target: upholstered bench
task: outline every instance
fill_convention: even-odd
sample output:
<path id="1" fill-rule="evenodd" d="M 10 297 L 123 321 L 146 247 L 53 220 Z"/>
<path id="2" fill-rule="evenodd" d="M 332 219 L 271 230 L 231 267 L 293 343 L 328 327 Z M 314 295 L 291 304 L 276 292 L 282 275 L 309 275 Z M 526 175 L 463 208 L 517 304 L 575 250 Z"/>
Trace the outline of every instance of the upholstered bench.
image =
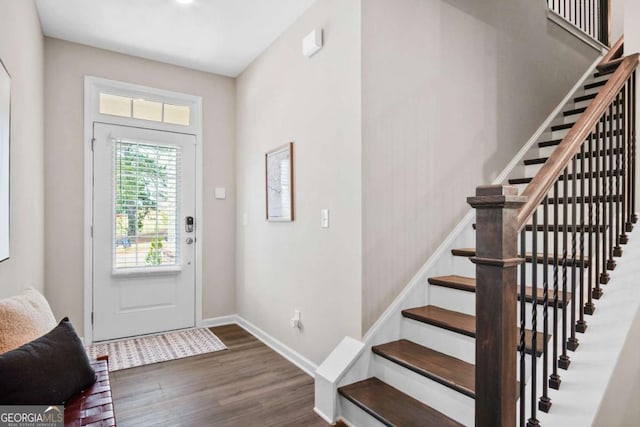
<path id="1" fill-rule="evenodd" d="M 0 405 L 65 404 L 64 416 L 65 426 L 79 426 L 110 427 L 116 425 L 108 369 L 108 357 L 101 357 L 96 360 L 89 360 L 80 340 L 67 317 L 57 324 L 45 297 L 31 288 L 18 296 L 0 300 L 0 384 Z"/>

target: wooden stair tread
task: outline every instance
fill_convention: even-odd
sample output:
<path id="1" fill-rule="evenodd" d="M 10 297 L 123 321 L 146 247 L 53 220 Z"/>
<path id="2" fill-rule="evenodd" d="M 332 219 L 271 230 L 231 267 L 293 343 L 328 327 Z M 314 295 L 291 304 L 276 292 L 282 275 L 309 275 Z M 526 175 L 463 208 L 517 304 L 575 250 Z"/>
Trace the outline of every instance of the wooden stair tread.
<path id="1" fill-rule="evenodd" d="M 582 112 L 586 111 L 586 107 L 581 107 L 583 108 L 576 108 L 565 111 L 563 114 L 565 117 L 569 116 L 584 113 Z"/>
<path id="2" fill-rule="evenodd" d="M 556 131 L 568 129 L 572 128 L 575 123 L 565 123 L 563 124 L 555 125 L 551 127 L 552 132 L 553 131 Z"/>
<path id="3" fill-rule="evenodd" d="M 434 277 L 428 279 L 428 282 L 433 285 L 470 292 L 476 292 L 476 279 L 473 278 L 455 275 L 450 275 L 446 276 Z M 533 302 L 533 287 L 526 287 L 526 302 Z M 538 287 L 537 300 L 538 304 L 543 304 L 544 302 L 542 287 Z M 558 306 L 563 307 L 563 295 L 562 291 L 558 291 Z M 549 291 L 548 302 L 552 304 L 554 296 L 554 291 L 550 288 Z M 572 295 L 568 292 L 566 296 L 568 303 L 571 299 Z M 521 297 L 518 291 L 518 299 Z"/>
<path id="4" fill-rule="evenodd" d="M 577 196 L 575 199 L 576 204 L 582 203 L 583 201 L 587 202 L 591 199 L 600 203 L 605 202 L 622 202 L 624 197 L 615 195 L 601 196 L 591 196 L 586 195 L 585 197 Z M 565 204 L 565 198 L 560 195 L 557 199 L 559 204 Z M 555 204 L 555 199 L 552 195 L 547 198 L 549 204 Z M 570 196 L 566 200 L 567 204 L 573 204 L 575 198 Z"/>
<path id="5" fill-rule="evenodd" d="M 373 377 L 346 386 L 340 387 L 337 392 L 387 426 L 430 426 L 457 427 L 462 425 L 443 414 L 411 397 L 378 379 Z"/>
<path id="6" fill-rule="evenodd" d="M 476 320 L 475 316 L 470 315 L 430 305 L 402 310 L 402 316 L 409 318 L 471 337 L 475 339 L 476 333 Z M 533 348 L 532 343 L 532 331 L 527 329 L 525 332 L 525 351 L 531 354 Z M 536 355 L 542 354 L 543 348 L 544 334 L 540 332 L 536 332 Z M 519 333 L 519 327 L 514 325 L 514 332 Z"/>
<path id="7" fill-rule="evenodd" d="M 601 81 L 595 82 L 584 85 L 584 89 L 590 89 L 603 86 L 607 83 L 607 80 L 603 80 Z"/>
<path id="8" fill-rule="evenodd" d="M 468 277 L 456 275 L 446 275 L 448 276 L 430 277 L 428 280 L 429 283 L 433 285 L 445 287 L 470 292 L 476 292 L 476 279 Z"/>
<path id="9" fill-rule="evenodd" d="M 617 170 L 611 171 L 600 171 L 599 174 L 597 172 L 577 173 L 577 179 L 581 179 L 586 178 L 586 179 L 606 176 L 608 177 L 613 175 L 614 177 L 620 175 L 621 171 Z M 516 184 L 527 184 L 531 182 L 533 178 L 531 177 L 526 177 L 522 178 L 512 178 L 508 180 L 509 184 L 515 185 Z M 568 180 L 574 180 L 574 174 L 570 172 L 567 176 Z M 564 181 L 564 175 L 559 175 L 559 181 Z"/>
<path id="10" fill-rule="evenodd" d="M 611 155 L 612 151 L 616 155 L 620 153 L 624 153 L 624 149 L 614 148 L 613 150 L 609 149 L 604 150 L 589 152 L 585 152 L 584 155 L 581 153 L 576 154 L 576 159 L 582 159 L 583 157 L 586 159 L 593 158 L 593 156 L 599 156 Z M 540 157 L 536 158 L 526 159 L 523 161 L 524 165 L 545 164 L 549 157 Z M 595 175 L 595 171 L 591 173 Z M 588 176 L 589 174 L 587 173 L 584 175 Z"/>
<path id="11" fill-rule="evenodd" d="M 566 226 L 567 232 L 571 232 L 575 229 L 577 233 L 578 233 L 584 230 L 585 233 L 596 232 L 597 229 L 601 232 L 608 228 L 608 226 L 600 225 L 598 228 L 594 225 L 577 225 L 575 226 L 571 225 Z M 547 231 L 548 232 L 553 232 L 557 229 L 558 232 L 564 232 L 565 226 L 560 223 L 557 227 L 552 224 L 548 224 L 546 227 L 542 224 L 538 224 L 536 228 L 539 232 Z M 533 231 L 533 224 L 525 224 L 525 231 Z M 472 226 L 475 231 L 476 227 L 475 222 Z"/>
<path id="12" fill-rule="evenodd" d="M 599 72 L 594 75 L 597 76 L 611 73 L 612 72 L 620 65 L 625 58 L 626 57 L 621 57 L 616 59 L 615 59 L 608 62 L 604 64 L 598 65 L 597 68 Z"/>
<path id="13" fill-rule="evenodd" d="M 436 326 L 474 338 L 475 338 L 475 316 L 470 315 L 450 310 L 435 306 L 428 305 L 426 306 L 418 307 L 402 310 L 402 315 L 411 319 Z"/>
<path id="14" fill-rule="evenodd" d="M 451 253 L 455 256 L 469 257 L 473 257 L 477 254 L 475 248 L 461 248 L 457 249 L 452 249 Z M 533 260 L 533 256 L 532 253 L 527 252 L 525 255 L 525 261 L 530 264 Z M 544 258 L 542 253 L 538 253 L 536 258 L 538 263 L 544 263 Z M 584 258 L 584 267 L 587 267 L 591 264 L 589 259 L 586 255 Z M 549 263 L 554 263 L 554 255 L 549 253 L 547 261 Z M 577 254 L 575 262 L 579 266 L 581 262 L 580 258 L 580 254 Z M 557 256 L 558 263 L 562 263 L 562 254 Z M 571 263 L 572 259 L 569 255 L 567 258 L 567 263 Z"/>
<path id="15" fill-rule="evenodd" d="M 579 102 L 587 100 L 594 99 L 595 98 L 597 94 L 596 93 L 592 93 L 594 94 L 591 94 L 580 96 L 574 98 L 574 102 Z"/>
<path id="16" fill-rule="evenodd" d="M 552 140 L 542 141 L 538 143 L 538 146 L 541 148 L 559 145 L 562 140 L 563 139 L 554 139 Z"/>
<path id="17" fill-rule="evenodd" d="M 577 233 L 584 231 L 586 233 L 595 232 L 599 230 L 601 232 L 608 228 L 607 226 L 601 225 L 599 227 L 586 225 L 575 225 L 577 226 L 569 225 L 566 227 L 563 225 L 558 225 L 557 227 L 552 224 L 548 224 L 546 228 L 547 232 L 553 232 L 557 229 L 558 232 L 563 232 L 566 228 L 569 233 L 575 229 Z M 535 227 L 537 231 L 541 232 L 545 231 L 545 228 L 543 224 L 539 224 Z M 533 231 L 533 224 L 526 224 L 525 227 L 526 231 Z"/>
<path id="18" fill-rule="evenodd" d="M 475 399 L 475 366 L 461 360 L 420 345 L 405 339 L 399 340 L 372 347 L 372 351 L 376 354 L 381 356 L 417 373 Z"/>

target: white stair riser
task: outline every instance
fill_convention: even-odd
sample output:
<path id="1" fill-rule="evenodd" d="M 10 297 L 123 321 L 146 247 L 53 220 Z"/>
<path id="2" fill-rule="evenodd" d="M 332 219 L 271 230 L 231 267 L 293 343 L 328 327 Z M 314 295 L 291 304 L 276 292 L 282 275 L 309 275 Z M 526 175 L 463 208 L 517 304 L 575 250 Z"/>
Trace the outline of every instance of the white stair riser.
<path id="1" fill-rule="evenodd" d="M 429 285 L 429 304 L 435 306 L 471 315 L 475 315 L 475 293 L 471 292 L 434 285 Z M 475 277 L 473 275 L 467 277 Z"/>
<path id="2" fill-rule="evenodd" d="M 593 76 L 586 80 L 585 83 L 586 84 L 595 82 L 606 81 L 610 78 L 612 74 L 606 74 L 597 77 Z"/>
<path id="3" fill-rule="evenodd" d="M 374 372 L 376 377 L 394 387 L 465 425 L 473 425 L 474 421 L 475 400 L 437 382 L 416 373 L 377 355 L 374 359 Z"/>
<path id="4" fill-rule="evenodd" d="M 475 339 L 471 337 L 428 324 L 423 323 L 412 319 L 405 318 L 402 324 L 402 336 L 407 339 L 421 345 L 470 363 L 475 363 Z"/>
<path id="5" fill-rule="evenodd" d="M 385 427 L 385 425 L 369 414 L 342 396 L 339 396 L 339 412 L 348 425 L 354 427 Z"/>
<path id="6" fill-rule="evenodd" d="M 587 108 L 591 102 L 592 100 L 593 99 L 589 99 L 587 100 L 576 102 L 570 103 L 567 107 L 568 109 Z"/>

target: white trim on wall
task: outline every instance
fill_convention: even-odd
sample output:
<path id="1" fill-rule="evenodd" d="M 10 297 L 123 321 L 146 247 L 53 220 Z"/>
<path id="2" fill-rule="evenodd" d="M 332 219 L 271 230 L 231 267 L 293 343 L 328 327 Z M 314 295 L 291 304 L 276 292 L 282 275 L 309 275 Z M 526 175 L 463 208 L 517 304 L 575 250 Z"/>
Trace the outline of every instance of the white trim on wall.
<path id="1" fill-rule="evenodd" d="M 240 326 L 256 338 L 313 378 L 315 378 L 315 374 L 318 366 L 314 363 L 283 343 L 237 314 L 224 316 L 213 318 L 203 319 L 201 327 L 212 327 L 233 324 Z"/>
<path id="2" fill-rule="evenodd" d="M 84 83 L 84 185 L 83 264 L 84 268 L 83 287 L 84 292 L 83 317 L 84 332 L 83 339 L 86 344 L 93 343 L 92 315 L 93 309 L 93 290 L 92 235 L 93 213 L 93 175 L 92 152 L 93 124 L 97 122 L 128 126 L 133 126 L 194 135 L 196 139 L 196 181 L 195 185 L 196 203 L 196 225 L 195 229 L 196 251 L 194 322 L 196 326 L 202 326 L 202 233 L 204 220 L 203 209 L 203 124 L 202 97 L 90 76 L 85 76 Z M 192 119 L 189 126 L 185 126 L 112 116 L 100 114 L 96 108 L 100 91 L 105 90 L 137 98 L 142 97 L 148 100 L 156 100 L 190 106 L 192 113 Z"/>

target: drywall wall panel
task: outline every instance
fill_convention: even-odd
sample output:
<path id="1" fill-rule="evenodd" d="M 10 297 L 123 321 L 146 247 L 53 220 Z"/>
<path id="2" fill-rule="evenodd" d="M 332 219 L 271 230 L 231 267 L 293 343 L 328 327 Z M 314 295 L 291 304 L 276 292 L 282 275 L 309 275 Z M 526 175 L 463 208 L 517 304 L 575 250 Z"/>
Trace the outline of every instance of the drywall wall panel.
<path id="1" fill-rule="evenodd" d="M 362 187 L 363 243 L 362 330 L 366 332 L 467 211 L 466 197 L 474 194 L 476 185 L 491 183 L 597 56 L 597 52 L 546 19 L 546 2 L 528 0 L 471 2 L 463 0 L 369 0 L 362 3 Z"/>
<path id="2" fill-rule="evenodd" d="M 345 335 L 360 337 L 361 222 L 360 195 L 360 0 L 319 0 L 237 79 L 237 181 L 238 191 L 237 214 L 237 297 L 239 314 L 314 363 L 320 363 Z M 294 222 L 266 222 L 265 217 L 265 152 L 289 142 L 294 144 L 294 184 L 295 218 Z M 302 40 L 312 29 L 324 30 L 324 47 L 310 59 L 302 56 Z M 290 322 L 295 308 L 301 311 L 302 329 L 293 329 Z M 330 210 L 330 228 L 320 228 L 322 208 Z"/>
<path id="3" fill-rule="evenodd" d="M 11 75 L 11 119 L 10 196 L 10 258 L 0 263 L 0 298 L 13 295 L 28 287 L 34 287 L 42 292 L 44 288 L 44 144 L 43 130 L 44 124 L 43 98 L 44 94 L 44 69 L 43 65 L 44 43 L 35 3 L 31 0 L 25 1 L 0 0 L 0 57 Z"/>

